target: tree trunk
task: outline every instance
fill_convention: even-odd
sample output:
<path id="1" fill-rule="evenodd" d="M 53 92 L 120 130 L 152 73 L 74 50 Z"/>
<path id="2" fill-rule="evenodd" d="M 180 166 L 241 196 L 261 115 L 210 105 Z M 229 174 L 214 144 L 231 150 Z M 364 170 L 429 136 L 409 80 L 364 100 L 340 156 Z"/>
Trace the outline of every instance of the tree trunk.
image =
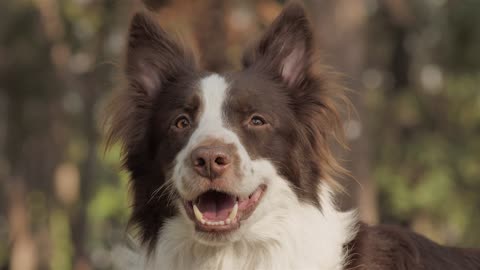
<path id="1" fill-rule="evenodd" d="M 17 177 L 13 179 L 10 179 L 8 189 L 8 200 L 9 204 L 8 211 L 8 216 L 10 231 L 10 240 L 12 244 L 10 267 L 11 270 L 34 270 L 38 269 L 38 251 L 30 230 L 30 223 L 28 209 L 26 203 L 26 195 L 23 183 L 23 179 Z"/>

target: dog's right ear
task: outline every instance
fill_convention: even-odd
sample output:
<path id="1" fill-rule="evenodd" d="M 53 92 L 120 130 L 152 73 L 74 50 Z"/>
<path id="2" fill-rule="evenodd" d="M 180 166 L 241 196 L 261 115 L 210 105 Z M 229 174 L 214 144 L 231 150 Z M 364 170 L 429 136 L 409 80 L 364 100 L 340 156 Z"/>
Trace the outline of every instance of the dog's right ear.
<path id="1" fill-rule="evenodd" d="M 159 26 L 150 15 L 141 12 L 134 15 L 130 25 L 127 48 L 127 57 L 125 71 L 130 87 L 153 98 L 165 85 L 168 81 L 194 72 L 196 67 L 195 60 L 192 53 L 180 45 Z"/>
<path id="2" fill-rule="evenodd" d="M 313 39 L 313 31 L 303 6 L 295 1 L 286 5 L 281 13 L 267 29 L 257 43 L 246 51 L 243 57 L 243 65 L 245 69 L 251 66 L 257 66 L 264 70 L 272 73 L 278 77 L 289 86 L 293 88 L 299 87 L 308 75 L 311 65 L 311 56 L 314 48 Z"/>

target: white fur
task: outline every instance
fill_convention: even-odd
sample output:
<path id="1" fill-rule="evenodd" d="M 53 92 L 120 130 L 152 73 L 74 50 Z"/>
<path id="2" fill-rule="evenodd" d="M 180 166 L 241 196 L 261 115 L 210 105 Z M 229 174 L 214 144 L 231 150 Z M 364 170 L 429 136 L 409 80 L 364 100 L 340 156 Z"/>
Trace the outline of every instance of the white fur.
<path id="1" fill-rule="evenodd" d="M 343 246 L 353 238 L 355 233 L 356 216 L 354 212 L 341 213 L 335 209 L 330 188 L 324 184 L 320 184 L 319 191 L 320 209 L 313 205 L 299 200 L 289 182 L 278 174 L 271 161 L 263 159 L 252 160 L 240 142 L 235 133 L 228 129 L 222 114 L 222 109 L 228 90 L 228 86 L 224 79 L 216 74 L 201 80 L 200 86 L 204 111 L 202 112 L 197 130 L 193 133 L 187 145 L 177 156 L 172 180 L 180 195 L 187 197 L 195 193 L 195 187 L 188 181 L 191 170 L 187 169 L 185 162 L 189 154 L 198 144 L 207 139 L 216 138 L 235 145 L 238 149 L 242 168 L 246 173 L 243 179 L 234 183 L 234 190 L 242 194 L 250 194 L 261 184 L 267 184 L 267 189 L 257 208 L 250 217 L 242 222 L 240 228 L 223 241 L 208 242 L 194 229 L 194 225 L 179 205 L 182 214 L 167 221 L 162 228 L 155 251 L 150 258 L 146 259 L 140 269 L 155 270 L 161 269 L 182 270 L 194 269 L 203 270 L 228 269 L 250 269 L 273 270 L 293 269 L 304 270 L 342 270 L 346 260 Z"/>

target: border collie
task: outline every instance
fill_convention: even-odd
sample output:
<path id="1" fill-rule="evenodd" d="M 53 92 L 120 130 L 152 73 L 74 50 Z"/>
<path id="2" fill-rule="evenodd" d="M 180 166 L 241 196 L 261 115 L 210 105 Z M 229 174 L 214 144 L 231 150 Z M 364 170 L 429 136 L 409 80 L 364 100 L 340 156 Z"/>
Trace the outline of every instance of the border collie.
<path id="1" fill-rule="evenodd" d="M 387 269 L 423 269 L 428 270 L 451 269 L 480 269 L 480 251 L 442 247 L 416 234 L 393 227 L 382 226 L 370 227 L 359 222 L 354 212 L 341 212 L 336 209 L 333 198 L 338 188 L 333 178 L 340 169 L 330 150 L 331 141 L 341 135 L 339 109 L 343 94 L 330 73 L 316 69 L 313 59 L 315 53 L 312 30 L 302 5 L 294 3 L 288 5 L 258 41 L 243 55 L 243 70 L 218 74 L 199 70 L 191 52 L 176 42 L 147 13 L 136 13 L 131 22 L 128 39 L 125 74 L 129 85 L 113 104 L 109 137 L 110 143 L 119 141 L 123 146 L 124 167 L 130 174 L 134 201 L 131 222 L 139 227 L 146 262 L 139 269 L 296 269 L 300 270 Z"/>

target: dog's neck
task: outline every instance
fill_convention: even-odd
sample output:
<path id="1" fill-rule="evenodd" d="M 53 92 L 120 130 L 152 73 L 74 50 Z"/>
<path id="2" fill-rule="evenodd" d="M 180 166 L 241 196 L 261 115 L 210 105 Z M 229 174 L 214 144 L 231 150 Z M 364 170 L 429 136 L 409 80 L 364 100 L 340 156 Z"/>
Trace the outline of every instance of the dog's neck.
<path id="1" fill-rule="evenodd" d="M 156 250 L 149 259 L 146 269 L 263 269 L 298 269 L 339 270 L 344 269 L 346 258 L 344 247 L 355 235 L 356 216 L 354 212 L 338 212 L 332 202 L 331 193 L 328 188 L 322 186 L 320 194 L 321 210 L 310 204 L 299 202 L 288 187 L 277 186 L 263 200 L 262 205 L 278 204 L 274 211 L 270 209 L 259 208 L 250 219 L 257 221 L 242 227 L 242 237 L 236 241 L 232 241 L 220 246 L 216 246 L 202 243 L 194 238 L 193 225 L 184 218 L 179 216 L 167 222 L 163 228 Z"/>

